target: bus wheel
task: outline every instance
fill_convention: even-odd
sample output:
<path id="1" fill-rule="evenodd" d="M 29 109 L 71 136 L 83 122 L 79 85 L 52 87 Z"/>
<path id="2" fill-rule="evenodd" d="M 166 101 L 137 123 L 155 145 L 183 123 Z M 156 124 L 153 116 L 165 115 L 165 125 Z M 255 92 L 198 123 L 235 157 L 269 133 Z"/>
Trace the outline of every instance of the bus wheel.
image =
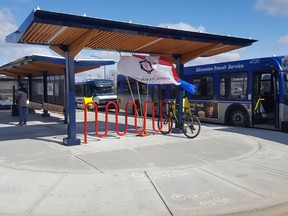
<path id="1" fill-rule="evenodd" d="M 230 124 L 234 126 L 240 127 L 244 127 L 248 125 L 248 120 L 249 122 L 247 114 L 244 111 L 240 110 L 236 110 L 234 111 L 233 111 L 231 116 L 230 119 Z"/>

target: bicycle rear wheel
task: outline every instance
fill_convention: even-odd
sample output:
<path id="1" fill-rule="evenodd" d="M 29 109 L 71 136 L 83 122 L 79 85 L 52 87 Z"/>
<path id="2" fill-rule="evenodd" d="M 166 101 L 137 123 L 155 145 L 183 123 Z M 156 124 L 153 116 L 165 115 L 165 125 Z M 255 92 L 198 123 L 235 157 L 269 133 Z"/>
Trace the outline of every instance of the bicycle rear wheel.
<path id="1" fill-rule="evenodd" d="M 196 116 L 192 115 L 190 116 L 188 116 L 183 119 L 183 132 L 186 137 L 190 138 L 194 138 L 198 136 L 200 132 L 201 128 L 201 124 L 199 119 Z"/>
<path id="2" fill-rule="evenodd" d="M 172 124 L 173 124 L 171 116 L 166 114 L 162 114 L 162 120 L 161 117 L 159 117 L 158 122 L 158 127 L 161 133 L 166 135 L 167 134 L 171 132 L 172 128 Z"/>

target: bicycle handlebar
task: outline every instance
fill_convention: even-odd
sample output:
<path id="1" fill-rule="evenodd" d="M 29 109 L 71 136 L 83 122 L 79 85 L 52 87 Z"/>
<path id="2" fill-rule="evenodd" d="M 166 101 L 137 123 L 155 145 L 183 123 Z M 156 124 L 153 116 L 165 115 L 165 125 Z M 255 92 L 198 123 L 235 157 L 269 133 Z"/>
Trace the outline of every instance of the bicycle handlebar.
<path id="1" fill-rule="evenodd" d="M 176 103 L 172 101 L 170 102 L 169 100 L 168 104 L 170 105 L 174 105 L 179 106 L 181 104 L 176 104 Z M 189 109 L 191 107 L 187 106 L 183 106 L 183 108 Z"/>
<path id="2" fill-rule="evenodd" d="M 167 105 L 168 104 L 169 105 L 169 109 L 170 111 L 174 109 L 177 111 L 176 107 L 174 108 L 173 109 L 174 104 L 175 106 L 179 106 L 181 104 L 177 104 L 173 101 L 168 101 Z M 186 111 L 191 109 L 191 107 L 189 106 L 183 106 L 182 108 L 184 113 L 185 111 L 186 113 Z"/>
<path id="3" fill-rule="evenodd" d="M 173 101 L 168 101 L 168 104 L 171 105 L 179 105 L 181 104 L 177 104 Z"/>

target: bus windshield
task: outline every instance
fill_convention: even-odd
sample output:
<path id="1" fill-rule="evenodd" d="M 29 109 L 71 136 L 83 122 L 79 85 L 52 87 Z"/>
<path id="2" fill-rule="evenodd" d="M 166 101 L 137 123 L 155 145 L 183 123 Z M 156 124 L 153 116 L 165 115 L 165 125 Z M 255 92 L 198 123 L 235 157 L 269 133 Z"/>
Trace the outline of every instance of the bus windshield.
<path id="1" fill-rule="evenodd" d="M 95 97 L 96 96 L 109 95 L 113 95 L 115 94 L 114 90 L 112 86 L 106 87 L 99 87 L 91 86 L 91 95 Z"/>

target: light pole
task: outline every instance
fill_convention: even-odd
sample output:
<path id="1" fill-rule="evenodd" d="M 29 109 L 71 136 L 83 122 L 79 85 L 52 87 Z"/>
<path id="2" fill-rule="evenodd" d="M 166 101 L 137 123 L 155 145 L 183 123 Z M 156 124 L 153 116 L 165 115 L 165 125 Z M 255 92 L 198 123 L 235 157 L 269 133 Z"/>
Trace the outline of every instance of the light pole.
<path id="1" fill-rule="evenodd" d="M 114 83 L 116 83 L 117 77 L 116 69 L 115 71 L 114 68 L 111 72 L 111 74 L 113 78 Z"/>
<path id="2" fill-rule="evenodd" d="M 104 65 L 104 78 L 105 80 L 107 76 L 106 75 L 106 65 Z M 99 59 L 103 59 L 102 58 L 96 55 L 91 55 L 89 56 L 95 58 L 95 57 Z"/>

